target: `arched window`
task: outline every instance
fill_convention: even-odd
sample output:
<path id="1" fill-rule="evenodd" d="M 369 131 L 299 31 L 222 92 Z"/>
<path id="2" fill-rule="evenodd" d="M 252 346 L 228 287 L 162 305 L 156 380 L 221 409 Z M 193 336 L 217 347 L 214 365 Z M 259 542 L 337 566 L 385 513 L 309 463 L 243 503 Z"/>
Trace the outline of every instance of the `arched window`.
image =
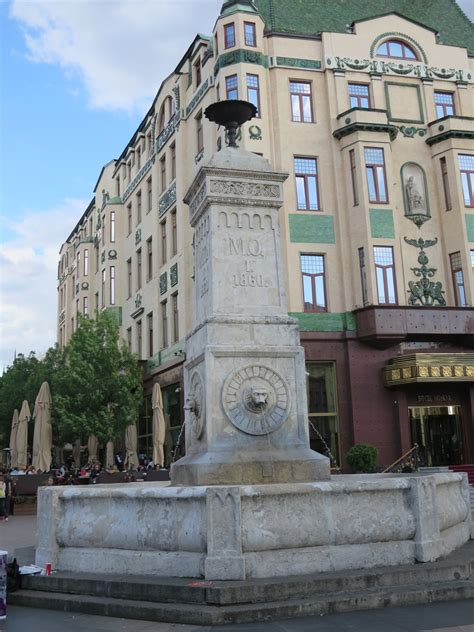
<path id="1" fill-rule="evenodd" d="M 165 126 L 171 119 L 175 113 L 175 104 L 174 100 L 171 96 L 167 96 L 161 107 L 158 120 L 158 129 L 159 133 L 162 132 Z"/>
<path id="2" fill-rule="evenodd" d="M 412 47 L 400 40 L 387 40 L 378 47 L 376 53 L 379 56 L 401 59 L 412 60 L 418 60 L 418 57 Z"/>

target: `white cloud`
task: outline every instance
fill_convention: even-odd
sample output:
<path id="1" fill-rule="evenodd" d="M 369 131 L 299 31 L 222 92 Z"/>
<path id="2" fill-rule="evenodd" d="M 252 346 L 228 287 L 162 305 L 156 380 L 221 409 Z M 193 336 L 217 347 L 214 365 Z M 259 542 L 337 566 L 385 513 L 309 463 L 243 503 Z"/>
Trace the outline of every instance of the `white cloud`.
<path id="1" fill-rule="evenodd" d="M 56 284 L 58 255 L 60 246 L 88 205 L 88 200 L 66 199 L 60 206 L 43 212 L 26 214 L 16 222 L 1 217 L 2 223 L 7 227 L 10 237 L 0 245 L 0 299 L 1 365 L 6 366 L 12 363 L 14 352 L 27 354 L 34 349 L 39 355 L 56 342 Z"/>
<path id="2" fill-rule="evenodd" d="M 91 106 L 96 108 L 146 111 L 161 82 L 177 64 L 198 31 L 210 35 L 223 0 L 14 0 L 11 6 L 11 16 L 23 26 L 29 54 L 33 61 L 59 65 L 66 73 L 78 76 L 85 84 Z"/>

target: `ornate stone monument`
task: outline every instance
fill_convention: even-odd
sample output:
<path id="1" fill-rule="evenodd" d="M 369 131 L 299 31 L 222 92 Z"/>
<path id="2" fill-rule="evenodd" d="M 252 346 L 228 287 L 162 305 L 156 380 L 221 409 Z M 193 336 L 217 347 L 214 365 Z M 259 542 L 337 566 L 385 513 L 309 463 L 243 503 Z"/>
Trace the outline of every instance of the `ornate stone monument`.
<path id="1" fill-rule="evenodd" d="M 329 459 L 309 449 L 304 351 L 300 344 L 297 321 L 288 316 L 284 272 L 282 266 L 278 211 L 283 202 L 282 185 L 288 175 L 274 172 L 264 158 L 237 148 L 235 142 L 236 125 L 251 117 L 253 105 L 242 102 L 217 102 L 206 111 L 208 118 L 227 125 L 229 146 L 214 155 L 208 164 L 200 169 L 185 198 L 190 210 L 190 221 L 195 233 L 195 325 L 186 343 L 186 363 L 184 369 L 186 409 L 186 456 L 171 467 L 171 480 L 173 485 L 211 485 L 303 482 L 330 479 Z"/>

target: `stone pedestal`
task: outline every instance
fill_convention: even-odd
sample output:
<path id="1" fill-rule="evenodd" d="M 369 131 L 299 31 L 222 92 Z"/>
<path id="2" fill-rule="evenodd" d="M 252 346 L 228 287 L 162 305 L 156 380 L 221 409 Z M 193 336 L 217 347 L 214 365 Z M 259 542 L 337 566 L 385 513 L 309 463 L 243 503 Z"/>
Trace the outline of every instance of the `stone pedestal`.
<path id="1" fill-rule="evenodd" d="M 278 210 L 282 204 L 282 184 L 288 175 L 272 172 L 267 160 L 247 152 L 228 148 L 213 157 L 208 165 L 201 169 L 185 199 L 190 208 L 190 220 L 195 232 L 195 326 L 187 341 L 184 374 L 186 409 L 186 456 L 171 467 L 171 480 L 173 485 L 221 485 L 305 482 L 330 478 L 329 459 L 309 449 L 305 364 L 296 321 L 288 316 L 284 277 L 282 268 Z"/>

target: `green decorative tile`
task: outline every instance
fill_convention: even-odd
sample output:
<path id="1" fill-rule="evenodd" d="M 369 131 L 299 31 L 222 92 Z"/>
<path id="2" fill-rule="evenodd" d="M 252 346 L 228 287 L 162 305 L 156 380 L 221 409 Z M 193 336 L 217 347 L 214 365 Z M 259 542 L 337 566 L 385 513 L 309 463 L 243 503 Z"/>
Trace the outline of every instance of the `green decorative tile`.
<path id="1" fill-rule="evenodd" d="M 353 312 L 333 313 L 305 313 L 297 312 L 289 315 L 297 319 L 299 323 L 300 331 L 322 331 L 327 332 L 352 331 L 356 331 L 356 319 Z"/>
<path id="2" fill-rule="evenodd" d="M 466 214 L 465 217 L 467 235 L 467 239 L 469 243 L 474 243 L 474 214 Z"/>
<path id="3" fill-rule="evenodd" d="M 370 218 L 371 234 L 372 238 L 395 239 L 395 232 L 392 209 L 369 209 Z"/>
<path id="4" fill-rule="evenodd" d="M 331 244 L 336 243 L 335 237 L 333 216 L 329 215 L 299 214 L 289 214 L 290 238 L 291 242 L 298 243 L 308 243 Z"/>
<path id="5" fill-rule="evenodd" d="M 167 272 L 163 272 L 160 276 L 159 282 L 160 292 L 161 295 L 166 293 L 168 288 L 167 276 Z"/>
<path id="6" fill-rule="evenodd" d="M 178 283 L 178 265 L 176 262 L 170 269 L 170 286 L 173 287 L 177 285 Z"/>

